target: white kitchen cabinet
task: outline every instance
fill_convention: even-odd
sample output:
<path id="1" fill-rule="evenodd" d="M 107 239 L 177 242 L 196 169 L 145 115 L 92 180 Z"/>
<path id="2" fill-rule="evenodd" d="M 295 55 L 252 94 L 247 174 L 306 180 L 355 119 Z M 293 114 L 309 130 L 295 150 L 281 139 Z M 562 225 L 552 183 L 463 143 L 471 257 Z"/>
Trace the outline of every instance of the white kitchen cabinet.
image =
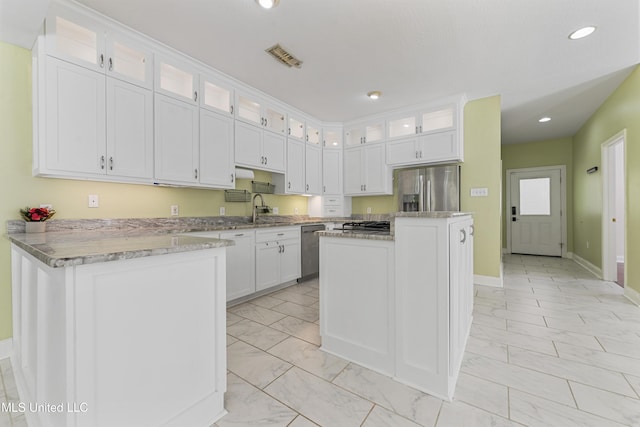
<path id="1" fill-rule="evenodd" d="M 361 144 L 381 142 L 385 139 L 385 123 L 384 119 L 378 119 L 369 122 L 345 125 L 344 135 L 344 140 L 347 147 L 360 145 Z"/>
<path id="2" fill-rule="evenodd" d="M 94 71 L 50 57 L 46 57 L 46 109 L 40 114 L 44 115 L 46 126 L 46 138 L 41 138 L 36 164 L 37 174 L 104 174 L 106 170 L 106 99 L 105 76 Z M 45 131 L 41 127 L 40 132 Z"/>
<path id="3" fill-rule="evenodd" d="M 115 78 L 149 89 L 153 88 L 153 54 L 149 46 L 131 34 L 127 34 L 70 7 L 65 7 L 57 3 L 52 3 L 47 17 L 46 34 L 46 48 L 47 54 Z"/>
<path id="4" fill-rule="evenodd" d="M 322 129 L 319 123 L 314 122 L 307 120 L 306 125 L 306 141 L 307 143 L 317 147 L 322 147 L 323 143 Z"/>
<path id="5" fill-rule="evenodd" d="M 305 187 L 304 194 L 318 195 L 322 194 L 322 157 L 323 155 L 321 146 L 308 144 L 305 151 Z"/>
<path id="6" fill-rule="evenodd" d="M 412 135 L 417 135 L 425 133 L 440 132 L 449 130 L 453 130 L 458 127 L 458 122 L 457 105 L 453 104 L 443 106 L 433 107 L 399 113 L 392 115 L 387 118 L 387 138 L 391 140 Z"/>
<path id="7" fill-rule="evenodd" d="M 156 56 L 155 88 L 155 92 L 191 104 L 196 105 L 200 105 L 199 78 L 199 74 L 195 66 L 183 59 L 177 58 L 170 56 Z"/>
<path id="8" fill-rule="evenodd" d="M 301 236 L 300 227 L 280 227 L 273 229 L 256 231 L 256 291 L 260 291 L 278 285 L 295 280 L 300 277 L 301 271 Z"/>
<path id="9" fill-rule="evenodd" d="M 231 301 L 251 294 L 256 291 L 255 238 L 255 230 L 251 229 L 247 230 L 239 230 L 220 232 L 220 238 L 234 241 L 235 245 L 227 247 L 227 301 Z"/>
<path id="10" fill-rule="evenodd" d="M 291 139 L 288 139 L 287 158 L 286 184 L 284 190 L 285 193 L 292 194 L 303 194 L 305 191 L 305 146 L 304 142 Z M 278 186 L 279 182 L 276 182 L 276 186 Z"/>
<path id="11" fill-rule="evenodd" d="M 323 146 L 324 149 L 329 149 L 342 150 L 343 144 L 343 128 L 340 126 L 327 126 L 322 128 Z"/>
<path id="12" fill-rule="evenodd" d="M 344 178 L 345 188 L 344 193 L 348 195 L 361 195 L 392 194 L 392 180 L 391 173 L 386 164 L 385 157 L 385 147 L 381 144 L 357 147 L 345 150 L 344 155 Z"/>
<path id="13" fill-rule="evenodd" d="M 324 149 L 322 154 L 323 158 L 322 162 L 323 194 L 334 195 L 343 193 L 343 167 L 342 160 L 343 152 L 340 150 L 328 150 Z"/>
<path id="14" fill-rule="evenodd" d="M 221 114 L 201 108 L 199 120 L 200 129 L 199 138 L 199 183 L 205 185 L 220 188 L 235 188 L 235 173 L 233 144 L 234 140 L 234 129 L 233 118 L 228 114 Z"/>
<path id="15" fill-rule="evenodd" d="M 305 141 L 305 121 L 300 117 L 296 117 L 290 114 L 289 113 L 288 122 L 288 139 L 294 139 L 300 141 Z"/>
<path id="16" fill-rule="evenodd" d="M 411 137 L 387 143 L 387 164 L 394 166 L 404 166 L 424 164 L 462 161 L 462 145 L 458 139 L 455 131 L 447 131 Z"/>
<path id="17" fill-rule="evenodd" d="M 451 400 L 470 328 L 473 304 L 472 253 L 472 219 L 466 215 L 445 219 L 416 218 L 400 217 L 395 219 L 396 273 L 395 303 L 396 307 L 396 377 L 402 381 L 436 396 Z"/>
<path id="18" fill-rule="evenodd" d="M 153 92 L 149 89 L 116 79 L 107 77 L 106 84 L 106 168 L 106 175 L 131 179 L 142 178 L 149 180 L 153 179 Z"/>
<path id="19" fill-rule="evenodd" d="M 199 110 L 198 106 L 156 93 L 155 100 L 155 178 L 157 182 L 176 184 L 197 184 L 199 179 Z"/>
<path id="20" fill-rule="evenodd" d="M 36 174 L 110 178 L 120 180 L 143 181 L 150 182 L 153 175 L 153 107 L 151 90 L 100 74 L 85 68 L 51 57 L 42 57 L 46 64 L 45 78 L 46 103 L 40 113 L 44 119 L 46 139 L 39 141 L 34 157 Z"/>
<path id="21" fill-rule="evenodd" d="M 320 244 L 320 334 L 322 338 L 322 348 L 333 354 L 369 367 L 389 376 L 393 376 L 395 355 L 394 346 L 394 320 L 395 314 L 394 297 L 395 287 L 394 242 L 346 238 L 320 237 Z M 365 295 L 367 302 L 362 302 Z"/>
<path id="22" fill-rule="evenodd" d="M 266 132 L 261 128 L 236 120 L 235 123 L 235 163 L 240 166 L 281 173 L 285 173 L 285 136 L 270 132 Z"/>
<path id="23" fill-rule="evenodd" d="M 233 117 L 234 113 L 234 90 L 230 83 L 228 83 L 208 73 L 204 74 L 200 73 L 200 107 L 206 109 L 225 115 L 229 115 Z"/>
<path id="24" fill-rule="evenodd" d="M 29 425 L 60 427 L 114 426 L 123 425 L 123 416 L 131 426 L 207 426 L 224 415 L 224 393 L 226 389 L 225 292 L 225 247 L 56 268 L 52 268 L 12 243 L 11 260 L 13 311 L 13 371 L 20 388 L 20 399 L 26 405 L 65 405 L 65 410 L 26 411 Z"/>
<path id="25" fill-rule="evenodd" d="M 246 123 L 258 126 L 262 129 L 281 135 L 286 135 L 288 128 L 288 124 L 286 120 L 286 115 L 282 109 L 271 104 L 257 95 L 242 91 L 236 91 L 235 114 L 237 119 Z"/>

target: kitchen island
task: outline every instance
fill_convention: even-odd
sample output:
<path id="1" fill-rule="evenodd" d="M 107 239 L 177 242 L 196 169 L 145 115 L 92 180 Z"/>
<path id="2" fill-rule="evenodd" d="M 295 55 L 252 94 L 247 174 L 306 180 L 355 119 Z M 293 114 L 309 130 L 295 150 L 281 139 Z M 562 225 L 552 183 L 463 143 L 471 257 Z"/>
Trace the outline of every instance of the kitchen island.
<path id="1" fill-rule="evenodd" d="M 472 319 L 473 293 L 473 221 L 470 215 L 457 212 L 428 212 L 424 213 L 399 213 L 391 215 L 391 235 L 343 233 L 338 230 L 320 232 L 320 331 L 323 350 L 370 368 L 435 396 L 448 400 L 452 399 Z"/>
<path id="2" fill-rule="evenodd" d="M 11 233 L 13 312 L 13 347 L 12 364 L 29 425 L 90 427 L 111 426 L 209 426 L 225 414 L 223 399 L 226 388 L 225 287 L 225 247 L 233 243 L 225 240 L 128 230 L 124 232 Z"/>

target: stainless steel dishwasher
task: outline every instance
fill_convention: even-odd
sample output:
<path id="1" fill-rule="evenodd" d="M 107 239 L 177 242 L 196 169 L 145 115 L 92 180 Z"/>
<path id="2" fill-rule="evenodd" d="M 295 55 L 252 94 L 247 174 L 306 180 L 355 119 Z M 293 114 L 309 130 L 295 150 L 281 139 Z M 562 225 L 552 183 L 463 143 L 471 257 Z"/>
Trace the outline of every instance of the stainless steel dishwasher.
<path id="1" fill-rule="evenodd" d="M 300 282 L 318 275 L 319 271 L 319 236 L 315 234 L 315 231 L 325 230 L 325 224 L 315 224 L 313 225 L 303 225 L 301 228 L 301 248 L 301 275 Z"/>

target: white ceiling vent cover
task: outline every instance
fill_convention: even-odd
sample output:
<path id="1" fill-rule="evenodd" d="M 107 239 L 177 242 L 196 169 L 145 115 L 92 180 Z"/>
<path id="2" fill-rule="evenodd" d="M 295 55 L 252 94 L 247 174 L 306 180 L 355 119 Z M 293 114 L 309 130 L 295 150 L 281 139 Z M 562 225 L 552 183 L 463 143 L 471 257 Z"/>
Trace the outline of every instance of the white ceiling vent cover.
<path id="1" fill-rule="evenodd" d="M 281 45 L 277 44 L 265 50 L 268 53 L 281 63 L 286 65 L 289 67 L 301 68 L 303 62 L 284 49 Z"/>

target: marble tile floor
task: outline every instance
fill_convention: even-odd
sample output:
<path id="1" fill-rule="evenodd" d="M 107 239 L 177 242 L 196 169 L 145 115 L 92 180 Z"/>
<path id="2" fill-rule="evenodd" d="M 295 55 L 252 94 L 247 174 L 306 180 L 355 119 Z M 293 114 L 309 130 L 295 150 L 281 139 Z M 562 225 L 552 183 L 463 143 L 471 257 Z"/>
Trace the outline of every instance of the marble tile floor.
<path id="1" fill-rule="evenodd" d="M 627 301 L 617 283 L 600 281 L 571 260 L 554 258 L 512 255 L 504 258 L 505 288 L 475 286 L 474 320 L 453 402 L 445 402 L 364 368 L 319 351 L 318 282 L 314 280 L 299 284 L 229 309 L 227 317 L 228 337 L 228 389 L 225 399 L 228 414 L 213 427 L 240 427 L 269 426 L 382 427 L 427 426 L 431 427 L 538 426 L 578 427 L 591 426 L 640 426 L 640 308 Z M 11 401 L 18 398 L 10 366 L 7 359 L 0 361 L 2 380 L 0 400 Z M 0 426 L 26 426 L 24 419 L 0 412 Z"/>

